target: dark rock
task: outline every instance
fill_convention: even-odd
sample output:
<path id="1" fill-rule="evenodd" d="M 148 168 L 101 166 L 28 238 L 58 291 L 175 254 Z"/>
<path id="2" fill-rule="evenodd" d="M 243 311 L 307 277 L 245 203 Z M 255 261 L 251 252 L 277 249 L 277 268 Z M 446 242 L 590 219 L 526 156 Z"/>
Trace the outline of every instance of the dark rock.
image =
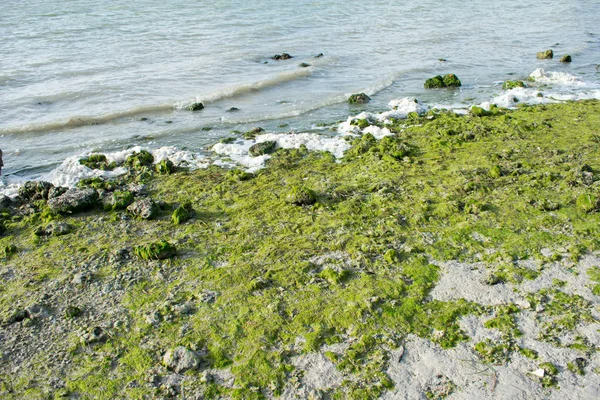
<path id="1" fill-rule="evenodd" d="M 187 106 L 186 109 L 189 111 L 196 111 L 201 110 L 205 108 L 203 103 L 201 102 L 194 102 Z"/>
<path id="2" fill-rule="evenodd" d="M 301 206 L 314 204 L 317 199 L 315 192 L 303 186 L 296 186 L 291 189 L 286 198 L 286 201 L 291 204 Z"/>
<path id="3" fill-rule="evenodd" d="M 8 208 L 12 205 L 12 201 L 9 197 L 4 195 L 0 195 L 0 210 L 6 209 Z"/>
<path id="4" fill-rule="evenodd" d="M 250 155 L 254 156 L 254 157 L 266 154 L 269 154 L 275 151 L 277 144 L 277 142 L 273 141 L 266 141 L 264 142 L 256 143 L 249 148 L 249 151 Z"/>
<path id="5" fill-rule="evenodd" d="M 299 63 L 299 67 L 304 68 L 309 67 L 312 65 L 304 62 L 300 64 Z"/>
<path id="6" fill-rule="evenodd" d="M 75 306 L 68 306 L 65 310 L 65 316 L 68 318 L 75 318 L 81 315 L 82 315 L 83 311 L 79 308 Z"/>
<path id="7" fill-rule="evenodd" d="M 136 183 L 132 183 L 127 186 L 128 191 L 129 191 L 135 196 L 145 196 L 147 193 L 147 186 L 143 184 Z"/>
<path id="8" fill-rule="evenodd" d="M 179 224 L 188 220 L 191 218 L 194 212 L 191 203 L 186 202 L 175 209 L 172 215 L 172 220 L 175 225 L 179 225 Z"/>
<path id="9" fill-rule="evenodd" d="M 43 228 L 39 228 L 33 233 L 37 236 L 60 236 L 65 235 L 71 233 L 72 228 L 67 223 L 63 222 L 52 222 Z"/>
<path id="10" fill-rule="evenodd" d="M 460 87 L 461 83 L 460 79 L 454 74 L 447 74 L 443 76 L 438 75 L 426 80 L 424 87 L 428 89 L 442 88 L 451 87 L 449 88 L 456 87 Z"/>
<path id="11" fill-rule="evenodd" d="M 145 167 L 149 167 L 154 163 L 154 158 L 152 154 L 145 150 L 141 150 L 140 152 L 135 152 L 126 159 L 125 164 L 136 170 Z"/>
<path id="12" fill-rule="evenodd" d="M 442 76 L 438 75 L 437 76 L 427 79 L 424 85 L 424 87 L 428 89 L 437 88 L 444 88 L 445 86 L 444 81 Z"/>
<path id="13" fill-rule="evenodd" d="M 286 53 L 282 53 L 281 55 L 276 55 L 271 58 L 274 60 L 287 60 L 293 58 L 290 54 Z"/>
<path id="14" fill-rule="evenodd" d="M 103 154 L 92 154 L 92 155 L 82 158 L 79 161 L 80 164 L 92 169 L 109 170 L 114 170 L 118 165 L 114 162 L 109 163 L 105 155 Z"/>
<path id="15" fill-rule="evenodd" d="M 324 54 L 322 53 L 317 54 L 314 58 L 320 58 L 324 56 Z"/>
<path id="16" fill-rule="evenodd" d="M 81 189 L 73 188 L 68 190 L 60 196 L 52 198 L 48 200 L 48 205 L 51 210 L 55 212 L 65 213 L 69 213 L 87 210 L 94 207 L 99 197 L 98 192 L 93 188 Z"/>
<path id="17" fill-rule="evenodd" d="M 514 81 L 508 80 L 504 82 L 502 87 L 504 90 L 508 90 L 519 87 L 524 88 L 526 87 L 525 83 L 523 81 L 519 80 Z"/>
<path id="18" fill-rule="evenodd" d="M 235 107 L 232 107 L 228 109 L 227 112 L 235 112 L 239 111 L 239 108 Z"/>
<path id="19" fill-rule="evenodd" d="M 565 56 L 561 57 L 559 61 L 563 63 L 571 63 L 572 61 L 572 57 L 569 55 L 563 55 Z"/>
<path id="20" fill-rule="evenodd" d="M 454 74 L 447 74 L 443 76 L 443 81 L 446 87 L 459 87 L 461 86 L 461 82 L 459 78 Z"/>
<path id="21" fill-rule="evenodd" d="M 243 136 L 245 140 L 253 139 L 258 135 L 266 131 L 264 129 L 260 127 L 256 127 L 249 131 L 245 132 Z"/>
<path id="22" fill-rule="evenodd" d="M 80 337 L 83 343 L 88 344 L 100 343 L 106 341 L 107 337 L 106 333 L 104 329 L 100 327 L 95 327 L 87 332 L 82 333 Z"/>
<path id="23" fill-rule="evenodd" d="M 166 367 L 178 373 L 184 372 L 188 370 L 195 369 L 199 366 L 200 362 L 199 356 L 194 352 L 182 346 L 180 346 L 173 349 L 167 351 L 163 358 L 163 362 Z"/>
<path id="24" fill-rule="evenodd" d="M 53 198 L 58 197 L 63 194 L 68 190 L 68 188 L 60 186 L 58 187 L 54 187 L 50 188 L 48 195 L 49 200 L 50 199 Z"/>
<path id="25" fill-rule="evenodd" d="M 153 219 L 158 215 L 159 209 L 158 205 L 151 199 L 143 199 L 134 202 L 126 208 L 131 214 L 137 217 L 144 219 Z"/>
<path id="26" fill-rule="evenodd" d="M 19 188 L 19 192 L 18 195 L 21 200 L 25 202 L 39 200 L 47 200 L 50 189 L 54 186 L 51 183 L 43 181 L 27 181 L 23 186 Z"/>
<path id="27" fill-rule="evenodd" d="M 105 210 L 112 210 L 112 211 L 124 209 L 134 202 L 134 197 L 132 193 L 128 191 L 115 191 L 103 199 L 103 206 Z"/>
<path id="28" fill-rule="evenodd" d="M 159 174 L 163 175 L 167 175 L 172 173 L 175 172 L 175 168 L 174 164 L 171 160 L 167 159 L 165 159 L 160 162 L 156 164 L 155 169 Z"/>
<path id="29" fill-rule="evenodd" d="M 27 310 L 16 310 L 7 320 L 8 324 L 12 324 L 24 321 L 26 319 L 30 318 L 30 316 Z"/>
<path id="30" fill-rule="evenodd" d="M 158 260 L 167 259 L 176 256 L 176 247 L 170 243 L 163 240 L 158 242 L 152 243 L 146 245 L 138 246 L 134 249 L 134 253 L 139 257 L 145 260 Z"/>
<path id="31" fill-rule="evenodd" d="M 552 50 L 545 50 L 547 51 L 539 52 L 537 54 L 537 58 L 540 59 L 552 59 L 554 54 Z"/>
<path id="32" fill-rule="evenodd" d="M 353 104 L 359 104 L 368 103 L 371 99 L 369 96 L 364 93 L 360 93 L 356 94 L 352 94 L 348 99 L 348 103 Z"/>

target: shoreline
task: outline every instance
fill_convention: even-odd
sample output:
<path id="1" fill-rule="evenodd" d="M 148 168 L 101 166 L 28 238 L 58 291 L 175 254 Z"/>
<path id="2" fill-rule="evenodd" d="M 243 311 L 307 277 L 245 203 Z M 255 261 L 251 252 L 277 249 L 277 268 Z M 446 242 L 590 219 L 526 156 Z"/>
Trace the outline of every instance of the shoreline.
<path id="1" fill-rule="evenodd" d="M 413 110 L 378 121 L 374 113 L 351 117 L 345 122 L 355 135 L 342 140 L 349 146 L 339 157 L 303 146 L 272 146 L 266 168 L 250 172 L 213 165 L 192 171 L 178 169 L 164 157 L 155 165 L 141 149 L 119 160 L 128 172 L 111 181 L 89 178 L 70 191 L 34 183 L 21 190 L 21 204 L 1 198 L 0 275 L 4 285 L 0 292 L 0 394 L 4 397 L 156 397 L 183 396 L 213 398 L 408 398 L 420 397 L 458 399 L 475 395 L 490 399 L 511 396 L 583 398 L 600 394 L 600 357 L 597 350 L 600 309 L 600 257 L 600 157 L 597 153 L 600 100 L 522 107 L 512 111 L 493 106 L 462 116 L 440 110 Z M 113 159 L 93 159 L 94 167 L 108 168 Z M 460 380 L 474 371 L 485 371 L 478 379 Z M 525 387 L 525 394 L 510 388 L 517 381 Z M 459 362 L 469 356 L 469 367 Z"/>

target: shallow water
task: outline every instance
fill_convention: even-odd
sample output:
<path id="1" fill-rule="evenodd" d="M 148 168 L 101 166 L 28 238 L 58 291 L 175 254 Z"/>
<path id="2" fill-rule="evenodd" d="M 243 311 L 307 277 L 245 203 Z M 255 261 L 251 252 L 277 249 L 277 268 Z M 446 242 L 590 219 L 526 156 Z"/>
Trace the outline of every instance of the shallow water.
<path id="1" fill-rule="evenodd" d="M 583 85 L 556 85 L 548 89 L 559 94 L 593 89 L 600 85 L 600 75 L 595 64 L 600 62 L 599 1 L 538 1 L 530 5 L 514 1 L 422 2 L 382 1 L 302 1 L 283 3 L 275 0 L 191 2 L 187 1 L 89 1 L 26 0 L 4 4 L 0 22 L 0 144 L 4 152 L 3 185 L 46 176 L 67 158 L 94 151 L 115 152 L 138 145 L 152 149 L 168 146 L 206 155 L 206 147 L 234 131 L 261 126 L 272 132 L 312 132 L 318 122 L 334 122 L 361 111 L 383 111 L 390 100 L 413 95 L 424 103 L 462 106 L 481 103 L 503 93 L 499 83 L 507 79 L 525 78 L 537 67 L 582 78 Z M 455 72 L 464 84 L 460 90 L 425 91 L 421 85 L 427 77 Z M 344 103 L 349 94 L 361 91 L 368 93 L 374 100 L 362 108 Z M 535 53 L 552 47 L 556 55 L 554 61 L 536 60 Z M 206 108 L 195 113 L 181 109 L 195 100 L 204 101 Z M 286 52 L 295 58 L 274 62 L 270 56 Z M 571 54 L 574 61 L 570 65 L 557 62 L 562 54 Z M 240 110 L 227 112 L 232 106 Z"/>

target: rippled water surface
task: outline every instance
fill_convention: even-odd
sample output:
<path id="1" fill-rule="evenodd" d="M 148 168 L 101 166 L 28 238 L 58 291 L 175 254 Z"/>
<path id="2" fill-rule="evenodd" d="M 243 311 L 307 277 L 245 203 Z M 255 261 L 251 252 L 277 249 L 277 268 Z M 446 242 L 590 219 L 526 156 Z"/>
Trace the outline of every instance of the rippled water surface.
<path id="1" fill-rule="evenodd" d="M 283 2 L 274 0 L 222 1 L 21 0 L 3 2 L 0 19 L 0 146 L 4 152 L 4 183 L 42 176 L 68 157 L 93 151 L 119 151 L 138 144 L 147 147 L 175 146 L 202 153 L 207 146 L 232 131 L 259 125 L 272 131 L 311 131 L 317 123 L 338 121 L 358 110 L 344 103 L 348 95 L 362 90 L 374 98 L 365 109 L 372 111 L 382 110 L 391 99 L 414 95 L 424 102 L 440 104 L 471 104 L 485 101 L 500 93 L 502 80 L 527 77 L 536 68 L 567 72 L 595 85 L 600 82 L 596 64 L 600 62 L 600 3 L 595 0 L 564 0 L 527 2 L 474 0 L 469 2 L 344 0 Z M 464 87 L 455 91 L 425 91 L 422 87 L 424 78 L 450 72 L 459 75 Z M 552 47 L 556 55 L 572 54 L 572 64 L 536 60 L 535 53 Z M 206 109 L 194 113 L 181 109 L 193 101 L 203 101 Z M 294 58 L 277 62 L 270 57 L 286 52 Z"/>

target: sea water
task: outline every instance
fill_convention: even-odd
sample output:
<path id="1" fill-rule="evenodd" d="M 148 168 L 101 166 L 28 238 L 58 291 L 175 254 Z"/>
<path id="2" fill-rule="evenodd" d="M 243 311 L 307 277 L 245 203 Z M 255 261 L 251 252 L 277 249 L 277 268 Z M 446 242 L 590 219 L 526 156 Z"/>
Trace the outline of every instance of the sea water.
<path id="1" fill-rule="evenodd" d="M 282 2 L 274 0 L 229 1 L 87 0 L 4 0 L 0 17 L 0 146 L 4 154 L 0 193 L 13 193 L 16 185 L 32 178 L 72 186 L 80 176 L 100 175 L 78 164 L 79 157 L 97 151 L 118 159 L 142 148 L 152 151 L 158 159 L 169 158 L 195 168 L 215 163 L 228 166 L 240 163 L 250 170 L 260 168 L 268 157 L 250 158 L 246 152 L 252 142 L 241 140 L 229 145 L 212 146 L 235 130 L 244 131 L 260 125 L 268 132 L 257 141 L 274 140 L 282 147 L 305 146 L 342 155 L 346 145 L 338 135 L 361 133 L 346 130 L 347 120 L 363 112 L 377 119 L 385 118 L 385 112 L 401 113 L 411 107 L 450 107 L 465 111 L 472 104 L 512 107 L 516 100 L 533 103 L 600 97 L 600 4 L 597 0 L 473 1 L 468 2 L 340 0 Z M 458 90 L 425 90 L 422 83 L 430 76 L 454 72 L 464 85 Z M 502 81 L 526 78 L 530 75 L 544 85 L 544 98 L 538 97 L 539 88 L 502 90 Z M 364 106 L 348 105 L 349 94 L 365 91 L 373 100 Z M 553 48 L 554 60 L 537 60 L 536 52 Z M 197 101 L 204 102 L 205 109 L 191 113 L 185 106 Z M 564 54 L 572 55 L 573 63 L 563 64 L 557 59 Z M 286 52 L 294 58 L 276 61 L 271 57 Z M 319 125 L 340 122 L 332 131 Z M 383 137 L 386 131 L 371 132 Z"/>

